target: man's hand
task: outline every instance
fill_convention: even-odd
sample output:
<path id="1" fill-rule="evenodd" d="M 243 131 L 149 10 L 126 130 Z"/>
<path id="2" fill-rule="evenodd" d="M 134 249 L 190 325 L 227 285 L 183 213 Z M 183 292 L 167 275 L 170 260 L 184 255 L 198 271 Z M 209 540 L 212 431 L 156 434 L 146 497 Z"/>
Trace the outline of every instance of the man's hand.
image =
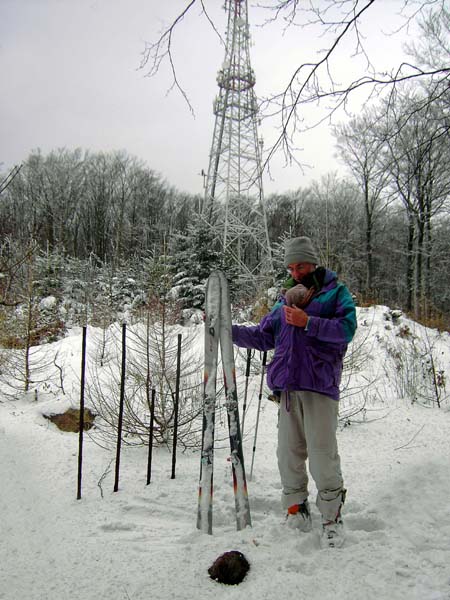
<path id="1" fill-rule="evenodd" d="M 308 321 L 308 316 L 306 312 L 294 306 L 290 307 L 284 306 L 285 317 L 288 324 L 299 327 L 305 327 Z"/>

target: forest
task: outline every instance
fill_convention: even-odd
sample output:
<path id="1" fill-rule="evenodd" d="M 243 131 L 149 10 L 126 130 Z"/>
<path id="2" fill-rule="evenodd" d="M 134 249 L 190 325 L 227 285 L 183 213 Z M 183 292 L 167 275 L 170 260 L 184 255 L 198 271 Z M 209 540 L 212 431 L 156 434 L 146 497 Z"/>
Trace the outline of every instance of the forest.
<path id="1" fill-rule="evenodd" d="M 310 235 L 318 249 L 322 264 L 336 271 L 360 304 L 383 304 L 402 309 L 421 322 L 448 330 L 450 291 L 448 275 L 450 258 L 450 96 L 448 60 L 449 13 L 444 9 L 422 21 L 423 40 L 411 50 L 418 65 L 427 70 L 428 78 L 397 81 L 358 113 L 332 127 L 341 168 L 306 186 L 265 196 L 264 203 L 272 249 L 274 270 L 264 268 L 254 277 L 249 275 L 261 261 L 260 250 L 250 238 L 239 250 L 249 273 L 238 272 L 230 257 L 223 254 L 212 225 L 203 215 L 203 194 L 193 195 L 179 191 L 148 165 L 125 151 L 97 153 L 82 149 L 59 148 L 45 155 L 37 149 L 12 171 L 0 175 L 0 321 L 4 346 L 14 347 L 23 327 L 39 341 L 46 333 L 89 322 L 106 326 L 145 306 L 165 304 L 175 322 L 184 322 L 202 308 L 205 280 L 213 268 L 222 267 L 232 281 L 233 306 L 258 308 L 246 315 L 257 319 L 270 306 L 267 291 L 279 287 L 286 276 L 282 261 L 284 240 L 291 236 Z M 244 224 L 251 228 L 252 213 L 259 199 L 241 199 Z"/>

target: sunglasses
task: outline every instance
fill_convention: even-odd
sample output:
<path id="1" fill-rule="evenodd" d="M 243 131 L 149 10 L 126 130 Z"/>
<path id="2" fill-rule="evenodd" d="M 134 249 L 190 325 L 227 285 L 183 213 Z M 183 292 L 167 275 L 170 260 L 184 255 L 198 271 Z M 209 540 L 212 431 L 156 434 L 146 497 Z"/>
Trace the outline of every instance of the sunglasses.
<path id="1" fill-rule="evenodd" d="M 300 263 L 293 265 L 289 265 L 287 269 L 290 273 L 306 271 L 310 269 L 310 264 L 308 263 Z"/>

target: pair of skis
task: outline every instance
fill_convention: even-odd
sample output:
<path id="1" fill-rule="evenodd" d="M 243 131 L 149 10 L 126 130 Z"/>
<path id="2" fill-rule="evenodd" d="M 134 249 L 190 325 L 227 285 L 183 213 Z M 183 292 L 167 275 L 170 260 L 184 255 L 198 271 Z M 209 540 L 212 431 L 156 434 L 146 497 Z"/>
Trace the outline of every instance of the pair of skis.
<path id="1" fill-rule="evenodd" d="M 224 274 L 219 271 L 213 271 L 209 277 L 206 288 L 205 311 L 204 382 L 202 444 L 197 523 L 197 528 L 212 535 L 213 474 L 214 460 L 215 411 L 218 358 L 218 348 L 220 343 L 224 379 L 225 399 L 229 431 L 233 483 L 235 502 L 237 530 L 240 530 L 251 524 L 251 520 L 245 472 L 239 416 L 234 358 L 231 327 L 232 323 L 228 283 Z"/>

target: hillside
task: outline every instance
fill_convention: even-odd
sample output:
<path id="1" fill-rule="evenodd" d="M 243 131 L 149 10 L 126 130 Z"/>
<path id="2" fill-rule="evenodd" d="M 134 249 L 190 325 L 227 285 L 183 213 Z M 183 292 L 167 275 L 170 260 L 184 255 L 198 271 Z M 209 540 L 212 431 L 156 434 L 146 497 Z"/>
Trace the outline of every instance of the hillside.
<path id="1" fill-rule="evenodd" d="M 344 516 L 347 533 L 346 545 L 340 550 L 320 550 L 318 538 L 319 514 L 313 506 L 314 531 L 304 535 L 286 528 L 279 501 L 280 487 L 275 455 L 277 406 L 263 397 L 253 475 L 249 488 L 253 527 L 237 533 L 235 528 L 230 465 L 223 428 L 219 427 L 215 461 L 214 535 L 208 537 L 195 529 L 199 467 L 199 452 L 189 451 L 178 453 L 176 479 L 170 479 L 172 453 L 164 447 L 154 450 L 152 483 L 145 486 L 147 451 L 145 447 L 123 449 L 119 492 L 113 494 L 115 448 L 105 449 L 95 443 L 96 431 L 85 437 L 83 499 L 76 501 L 78 435 L 61 432 L 42 415 L 62 411 L 69 405 L 76 406 L 79 397 L 78 380 L 82 332 L 74 329 L 67 338 L 38 351 L 58 351 L 59 362 L 65 364 L 65 396 L 49 381 L 41 386 L 36 402 L 32 394 L 11 400 L 3 383 L 0 407 L 0 513 L 0 600 L 111 600 L 244 598 L 254 600 L 294 597 L 311 600 L 396 599 L 446 600 L 450 599 L 450 487 L 448 460 L 450 453 L 450 404 L 447 391 L 450 359 L 450 336 L 425 329 L 385 307 L 358 308 L 358 334 L 348 355 L 338 438 L 348 496 Z M 206 571 L 217 556 L 228 549 L 238 549 L 247 556 L 252 568 L 239 587 L 226 587 L 211 580 Z M 256 372 L 251 378 L 245 442 L 247 474 L 251 460 L 260 376 Z M 189 329 L 195 337 L 194 348 L 202 352 L 202 325 Z M 241 374 L 239 382 L 241 392 L 245 383 Z"/>

